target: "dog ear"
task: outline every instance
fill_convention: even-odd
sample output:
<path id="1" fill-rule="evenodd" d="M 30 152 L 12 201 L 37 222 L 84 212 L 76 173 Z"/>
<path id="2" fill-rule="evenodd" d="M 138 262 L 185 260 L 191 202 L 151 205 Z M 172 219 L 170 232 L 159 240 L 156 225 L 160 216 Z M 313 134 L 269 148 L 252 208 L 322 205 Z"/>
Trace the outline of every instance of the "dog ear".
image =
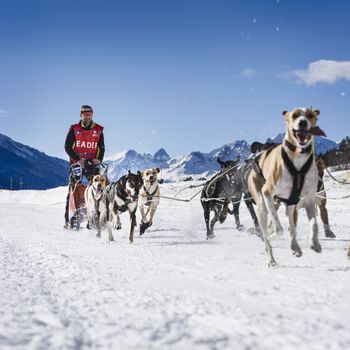
<path id="1" fill-rule="evenodd" d="M 142 177 L 142 173 L 138 170 L 137 175 L 141 177 Z"/>
<path id="2" fill-rule="evenodd" d="M 283 111 L 282 114 L 283 115 L 285 120 L 289 119 L 288 118 L 288 114 L 289 115 L 288 111 Z"/>
<path id="3" fill-rule="evenodd" d="M 320 112 L 318 109 L 314 109 L 316 110 L 313 110 L 313 112 L 317 118 L 319 116 Z"/>
<path id="4" fill-rule="evenodd" d="M 160 173 L 160 168 L 158 167 L 155 169 L 157 173 Z"/>

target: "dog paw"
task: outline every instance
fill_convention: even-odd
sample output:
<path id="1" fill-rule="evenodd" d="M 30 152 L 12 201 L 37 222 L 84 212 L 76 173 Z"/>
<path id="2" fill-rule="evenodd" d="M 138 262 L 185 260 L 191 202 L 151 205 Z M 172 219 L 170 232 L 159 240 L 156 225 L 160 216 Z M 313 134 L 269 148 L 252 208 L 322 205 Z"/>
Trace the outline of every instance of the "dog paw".
<path id="1" fill-rule="evenodd" d="M 313 242 L 310 247 L 313 250 L 318 253 L 321 253 L 322 249 L 322 248 L 319 242 Z"/>
<path id="2" fill-rule="evenodd" d="M 120 224 L 115 224 L 114 227 L 115 230 L 119 230 L 122 229 L 122 225 Z"/>
<path id="3" fill-rule="evenodd" d="M 208 240 L 211 239 L 212 239 L 216 236 L 213 234 L 208 234 L 206 239 Z"/>
<path id="4" fill-rule="evenodd" d="M 145 223 L 141 222 L 140 227 L 140 236 L 144 234 L 147 229 L 151 226 L 150 222 Z"/>
<path id="5" fill-rule="evenodd" d="M 269 261 L 268 266 L 269 268 L 273 268 L 278 266 L 277 262 L 273 259 Z"/>
<path id="6" fill-rule="evenodd" d="M 325 232 L 325 237 L 328 238 L 336 238 L 336 235 L 330 230 L 329 230 Z"/>
<path id="7" fill-rule="evenodd" d="M 295 257 L 301 257 L 302 256 L 302 252 L 300 248 L 299 250 L 293 250 L 292 253 Z"/>
<path id="8" fill-rule="evenodd" d="M 96 236 L 97 238 L 101 238 L 101 234 L 97 233 Z"/>

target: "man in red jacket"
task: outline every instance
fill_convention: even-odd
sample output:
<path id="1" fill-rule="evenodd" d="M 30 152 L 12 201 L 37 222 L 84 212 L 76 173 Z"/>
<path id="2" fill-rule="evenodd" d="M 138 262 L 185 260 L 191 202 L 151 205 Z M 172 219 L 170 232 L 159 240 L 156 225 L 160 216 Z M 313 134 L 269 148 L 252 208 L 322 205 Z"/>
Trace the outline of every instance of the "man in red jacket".
<path id="1" fill-rule="evenodd" d="M 80 113 L 81 119 L 78 123 L 71 126 L 68 132 L 65 143 L 65 150 L 70 158 L 70 164 L 79 163 L 83 168 L 85 167 L 84 175 L 89 178 L 95 174 L 95 169 L 103 160 L 105 149 L 104 142 L 103 127 L 96 123 L 92 120 L 93 114 L 93 110 L 91 106 L 87 105 L 83 105 L 80 109 Z M 65 212 L 65 228 L 69 228 L 69 203 L 71 188 L 74 184 L 74 179 L 71 172 L 70 174 L 69 179 L 69 191 L 67 196 Z M 87 164 L 92 164 L 92 166 L 89 170 Z"/>

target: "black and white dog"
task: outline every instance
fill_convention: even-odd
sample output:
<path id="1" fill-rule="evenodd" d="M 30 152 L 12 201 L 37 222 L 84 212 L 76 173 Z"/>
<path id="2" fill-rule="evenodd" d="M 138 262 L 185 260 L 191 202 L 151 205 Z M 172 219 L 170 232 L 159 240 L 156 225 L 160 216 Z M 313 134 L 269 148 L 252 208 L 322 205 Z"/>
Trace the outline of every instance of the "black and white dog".
<path id="1" fill-rule="evenodd" d="M 248 175 L 245 176 L 245 172 L 240 168 L 238 168 L 239 158 L 233 161 L 223 162 L 219 159 L 218 160 L 221 166 L 221 171 L 208 181 L 204 186 L 201 197 L 201 201 L 204 212 L 204 218 L 207 229 L 207 239 L 214 238 L 214 226 L 218 220 L 221 224 L 226 220 L 227 213 L 231 213 L 235 215 L 237 229 L 241 229 L 241 226 L 238 213 L 240 201 L 243 195 L 247 198 L 246 203 L 249 210 L 253 218 L 257 231 L 260 231 L 259 225 L 254 211 L 252 203 L 249 199 L 250 195 L 244 190 L 243 181 Z M 214 217 L 210 222 L 210 212 L 214 210 Z M 233 211 L 230 211 L 228 207 L 231 202 L 233 202 Z"/>
<path id="2" fill-rule="evenodd" d="M 261 232 L 257 217 L 255 213 L 253 205 L 254 201 L 253 201 L 250 193 L 249 193 L 247 180 L 252 168 L 251 169 L 251 164 L 252 160 L 246 160 L 242 166 L 238 167 L 234 174 L 231 181 L 232 189 L 232 196 L 231 200 L 233 208 L 231 211 L 228 207 L 228 214 L 234 215 L 235 219 L 236 227 L 239 230 L 244 229 L 240 222 L 239 213 L 239 209 L 242 197 L 243 198 L 251 216 L 254 224 L 255 233 L 259 236 L 261 236 Z M 234 167 L 238 161 L 221 161 L 219 157 L 217 160 L 221 166 L 222 172 L 231 168 L 229 167 Z"/>
<path id="3" fill-rule="evenodd" d="M 139 192 L 143 184 L 142 176 L 139 170 L 137 174 L 131 173 L 129 169 L 128 174 L 123 176 L 116 182 L 110 184 L 107 188 L 107 196 L 109 203 L 109 212 L 107 225 L 109 236 L 109 241 L 115 241 L 112 232 L 112 227 L 116 229 L 121 229 L 121 224 L 119 215 L 124 212 L 128 211 L 130 216 L 130 229 L 129 240 L 132 244 L 134 237 L 134 229 L 136 225 L 136 213 L 138 202 Z"/>

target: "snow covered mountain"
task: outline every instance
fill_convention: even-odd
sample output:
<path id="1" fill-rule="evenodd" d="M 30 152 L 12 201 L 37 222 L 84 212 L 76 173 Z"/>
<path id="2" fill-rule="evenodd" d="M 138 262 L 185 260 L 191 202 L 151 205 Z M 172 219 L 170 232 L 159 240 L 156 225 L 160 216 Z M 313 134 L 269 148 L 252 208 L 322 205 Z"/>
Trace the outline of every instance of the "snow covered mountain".
<path id="1" fill-rule="evenodd" d="M 106 163 L 108 164 L 108 175 L 111 180 L 115 181 L 125 174 L 130 170 L 131 172 L 135 173 L 139 170 L 143 170 L 145 169 L 154 167 L 167 168 L 168 166 L 167 162 L 171 159 L 164 149 L 160 149 L 153 156 L 149 154 L 140 154 L 134 150 L 130 150 L 123 152 L 117 154 L 113 156 L 106 159 Z"/>
<path id="2" fill-rule="evenodd" d="M 242 163 L 250 154 L 250 146 L 245 140 L 237 140 L 224 145 L 207 153 L 197 151 L 171 159 L 164 148 L 159 149 L 154 155 L 138 153 L 134 150 L 123 151 L 105 159 L 109 167 L 108 172 L 111 181 L 115 181 L 130 170 L 135 173 L 139 170 L 155 167 L 162 168 L 161 176 L 167 181 L 176 181 L 183 180 L 189 177 L 197 178 L 210 176 L 219 170 L 219 165 L 216 160 L 219 156 L 223 160 L 230 160 L 240 158 Z M 0 188 L 10 188 L 10 178 L 12 178 L 12 189 L 19 189 L 22 185 L 22 189 L 46 189 L 67 184 L 68 162 L 49 156 L 37 150 L 19 143 L 4 135 L 0 135 L 0 163 L 7 165 L 0 168 Z M 318 154 L 339 146 L 337 143 L 326 138 L 316 137 L 315 147 Z M 284 133 L 280 133 L 270 140 L 279 143 L 283 140 Z"/>
<path id="3" fill-rule="evenodd" d="M 172 159 L 168 162 L 169 166 L 165 173 L 165 179 L 178 180 L 183 176 L 186 175 L 185 177 L 191 175 L 200 175 L 205 176 L 210 175 L 214 173 L 219 170 L 219 165 L 212 155 L 208 154 L 197 151 L 196 152 L 192 152 L 187 155 L 178 157 Z"/>
<path id="4" fill-rule="evenodd" d="M 238 158 L 238 157 L 242 160 L 246 159 L 251 153 L 250 150 L 250 146 L 246 141 L 242 140 L 237 140 L 239 141 L 234 141 L 227 144 L 210 152 L 210 155 L 216 159 L 220 157 L 220 159 L 224 161 L 229 160 L 234 160 Z"/>
<path id="5" fill-rule="evenodd" d="M 129 169 L 134 172 L 156 166 L 162 168 L 162 175 L 165 180 L 174 181 L 182 180 L 190 176 L 198 177 L 209 176 L 218 171 L 220 167 L 216 160 L 219 156 L 223 160 L 237 159 L 239 156 L 242 161 L 250 155 L 250 146 L 244 139 L 227 144 L 208 153 L 196 151 L 185 155 L 174 158 L 170 158 L 168 154 L 163 148 L 159 150 L 152 156 L 149 154 L 140 154 L 133 150 L 117 154 L 108 158 L 109 166 L 108 174 L 110 179 L 114 181 L 126 173 Z"/>
<path id="6" fill-rule="evenodd" d="M 0 161 L 2 165 L 0 168 L 0 188 L 10 189 L 12 179 L 12 189 L 47 189 L 67 184 L 68 172 L 68 162 L 61 159 L 49 156 L 35 149 L 17 142 L 4 135 L 0 134 Z"/>
<path id="7" fill-rule="evenodd" d="M 162 169 L 162 177 L 167 181 L 176 181 L 183 180 L 189 177 L 197 178 L 210 176 L 219 170 L 219 165 L 217 161 L 219 157 L 223 160 L 231 160 L 239 158 L 242 162 L 250 156 L 250 145 L 244 140 L 237 140 L 224 145 L 209 152 L 205 153 L 199 151 L 191 152 L 186 155 L 170 158 L 168 154 L 163 148 L 158 151 L 152 156 L 149 154 L 140 154 L 133 150 L 120 153 L 109 158 L 109 169 L 108 173 L 111 180 L 115 181 L 121 176 L 127 173 L 129 169 L 134 172 L 156 166 Z M 337 143 L 326 138 L 320 137 L 315 137 L 315 147 L 317 155 L 330 149 L 338 147 Z M 282 142 L 285 133 L 281 133 L 268 140 L 278 143 Z"/>

